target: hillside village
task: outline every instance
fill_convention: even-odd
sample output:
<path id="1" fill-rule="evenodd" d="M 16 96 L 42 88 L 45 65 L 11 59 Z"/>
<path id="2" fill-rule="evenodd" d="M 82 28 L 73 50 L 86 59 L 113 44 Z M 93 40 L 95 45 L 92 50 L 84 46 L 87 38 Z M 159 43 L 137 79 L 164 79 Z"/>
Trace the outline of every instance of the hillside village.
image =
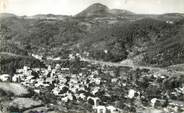
<path id="1" fill-rule="evenodd" d="M 15 112 L 34 113 L 43 111 L 45 113 L 58 112 L 83 112 L 112 113 L 137 113 L 141 112 L 146 113 L 149 111 L 152 113 L 156 112 L 161 113 L 169 113 L 171 112 L 176 113 L 184 111 L 183 106 L 184 108 L 183 97 L 184 92 L 183 81 L 184 83 L 183 75 L 174 76 L 168 72 L 167 74 L 163 73 L 155 72 L 145 69 L 134 69 L 126 67 L 116 67 L 104 65 L 87 63 L 74 58 L 72 63 L 77 63 L 77 65 L 70 67 L 63 67 L 59 64 L 56 64 L 55 67 L 48 65 L 47 68 L 31 68 L 26 66 L 22 69 L 17 69 L 16 74 L 12 77 L 6 74 L 2 75 L 0 79 L 4 83 L 12 84 L 12 86 L 17 84 L 21 85 L 22 88 L 16 90 L 24 91 L 18 95 L 10 89 L 8 90 L 2 90 L 7 88 L 1 84 L 0 89 L 5 93 L 1 92 L 1 108 L 6 107 L 6 111 Z M 29 103 L 20 100 L 25 98 Z M 7 106 L 7 101 L 10 101 L 8 105 Z M 25 88 L 27 90 L 21 90 Z"/>
<path id="2" fill-rule="evenodd" d="M 23 17 L 10 14 L 0 14 L 0 113 L 184 113 L 184 70 L 183 66 L 184 60 L 184 42 L 183 38 L 184 34 L 184 14 L 175 13 L 159 15 L 150 15 L 136 14 L 126 10 L 110 9 L 104 5 L 96 3 L 74 16 L 57 15 L 47 14 L 49 15 L 23 16 Z"/>

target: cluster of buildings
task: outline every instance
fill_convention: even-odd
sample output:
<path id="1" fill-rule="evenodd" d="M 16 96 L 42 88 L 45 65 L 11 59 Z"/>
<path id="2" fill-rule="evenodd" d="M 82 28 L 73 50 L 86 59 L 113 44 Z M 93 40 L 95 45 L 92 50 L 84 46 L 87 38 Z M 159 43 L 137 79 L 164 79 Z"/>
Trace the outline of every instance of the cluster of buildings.
<path id="1" fill-rule="evenodd" d="M 56 63 L 55 67 L 49 66 L 46 68 L 30 68 L 26 66 L 22 69 L 17 70 L 16 74 L 12 77 L 6 74 L 0 76 L 0 80 L 3 82 L 9 81 L 19 83 L 30 89 L 32 89 L 36 95 L 44 94 L 46 88 L 46 92 L 56 97 L 57 104 L 63 104 L 68 105 L 74 103 L 82 106 L 85 102 L 86 103 L 91 106 L 91 110 L 93 110 L 99 113 L 106 113 L 108 112 L 113 113 L 136 112 L 138 107 L 144 110 L 146 106 L 148 108 L 161 109 L 165 112 L 176 112 L 184 110 L 184 104 L 180 101 L 176 99 L 178 101 L 172 101 L 173 98 L 184 95 L 184 85 L 180 84 L 172 87 L 172 86 L 178 80 L 171 79 L 170 75 L 165 75 L 147 70 L 141 69 L 131 69 L 124 67 L 112 67 L 103 65 L 103 66 L 92 64 L 86 65 L 86 68 L 82 68 L 77 74 L 72 73 L 69 68 L 64 68 L 60 65 Z M 165 84 L 172 84 L 168 85 L 170 89 L 164 88 Z"/>

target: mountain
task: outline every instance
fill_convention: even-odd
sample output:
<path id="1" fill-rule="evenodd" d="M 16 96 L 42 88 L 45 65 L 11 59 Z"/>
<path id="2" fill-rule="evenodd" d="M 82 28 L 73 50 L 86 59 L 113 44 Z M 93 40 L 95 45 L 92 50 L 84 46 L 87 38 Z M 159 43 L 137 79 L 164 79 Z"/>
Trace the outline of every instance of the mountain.
<path id="1" fill-rule="evenodd" d="M 92 5 L 87 8 L 75 16 L 78 17 L 103 17 L 114 16 L 131 15 L 135 13 L 129 12 L 131 11 L 116 9 L 112 9 L 112 10 L 108 8 L 108 7 L 104 5 L 99 3 L 96 3 Z"/>
<path id="2" fill-rule="evenodd" d="M 114 9 L 110 9 L 104 5 L 97 3 L 90 6 L 86 9 L 80 13 L 75 16 L 51 15 L 53 14 L 43 15 L 38 15 L 31 17 L 33 18 L 28 17 L 24 18 L 17 16 L 6 16 L 0 19 L 0 39 L 8 41 L 8 45 L 0 48 L 2 52 L 9 52 L 15 54 L 21 55 L 25 55 L 29 56 L 30 53 L 34 53 L 40 55 L 56 57 L 60 57 L 65 60 L 71 52 L 77 52 L 84 56 L 92 59 L 108 61 L 115 62 L 120 62 L 126 59 L 132 59 L 142 65 L 167 66 L 183 63 L 184 59 L 183 56 L 184 42 L 182 37 L 184 36 L 184 19 L 183 14 L 174 14 L 152 15 L 145 15 L 135 14 L 131 12 L 124 10 Z M 89 56 L 83 55 L 88 51 Z M 61 19 L 62 17 L 67 18 L 65 19 Z M 178 55 L 174 57 L 174 55 Z"/>
<path id="3" fill-rule="evenodd" d="M 88 8 L 76 15 L 78 17 L 84 17 L 99 16 L 104 16 L 108 15 L 108 10 L 109 10 L 107 6 L 106 8 L 106 6 L 99 3 L 95 3 L 97 4 L 94 4 L 88 7 Z"/>

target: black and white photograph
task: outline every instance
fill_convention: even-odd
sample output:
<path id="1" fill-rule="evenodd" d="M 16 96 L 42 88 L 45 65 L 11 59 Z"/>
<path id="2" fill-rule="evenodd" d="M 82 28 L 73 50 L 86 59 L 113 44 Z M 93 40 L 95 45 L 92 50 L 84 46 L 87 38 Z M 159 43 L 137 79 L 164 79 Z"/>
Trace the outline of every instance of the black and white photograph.
<path id="1" fill-rule="evenodd" d="M 0 0 L 0 113 L 184 113 L 184 0 Z"/>

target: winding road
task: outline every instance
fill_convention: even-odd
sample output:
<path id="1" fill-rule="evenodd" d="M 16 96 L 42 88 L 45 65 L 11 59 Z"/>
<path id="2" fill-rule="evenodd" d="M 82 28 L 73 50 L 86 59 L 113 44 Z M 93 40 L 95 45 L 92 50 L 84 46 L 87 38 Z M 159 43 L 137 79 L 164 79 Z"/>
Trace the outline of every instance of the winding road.
<path id="1" fill-rule="evenodd" d="M 184 75 L 184 71 L 177 71 L 173 70 L 169 71 L 170 69 L 168 68 L 153 67 L 149 66 L 143 66 L 131 64 L 126 63 L 128 64 L 120 63 L 108 62 L 96 60 L 93 60 L 85 58 L 81 58 L 82 61 L 88 62 L 93 64 L 97 64 L 109 66 L 120 67 L 120 66 L 125 67 L 129 67 L 135 69 L 137 68 L 142 69 L 148 69 L 148 70 L 160 72 L 165 73 L 172 73 Z M 10 56 L 19 57 L 30 58 L 30 56 L 26 56 L 20 55 L 15 54 L 6 52 L 0 52 L 0 55 L 6 55 Z"/>
<path id="2" fill-rule="evenodd" d="M 173 73 L 180 74 L 184 75 L 184 71 L 177 71 L 173 70 L 169 71 L 169 68 L 162 68 L 158 67 L 144 66 L 130 64 L 116 63 L 111 62 L 107 62 L 95 60 L 93 60 L 85 58 L 81 58 L 82 62 L 83 61 L 89 62 L 93 64 L 98 64 L 102 65 L 111 66 L 120 67 L 121 66 L 126 67 L 130 67 L 134 69 L 138 68 L 141 69 L 147 69 L 152 71 L 156 71 L 164 73 Z"/>

